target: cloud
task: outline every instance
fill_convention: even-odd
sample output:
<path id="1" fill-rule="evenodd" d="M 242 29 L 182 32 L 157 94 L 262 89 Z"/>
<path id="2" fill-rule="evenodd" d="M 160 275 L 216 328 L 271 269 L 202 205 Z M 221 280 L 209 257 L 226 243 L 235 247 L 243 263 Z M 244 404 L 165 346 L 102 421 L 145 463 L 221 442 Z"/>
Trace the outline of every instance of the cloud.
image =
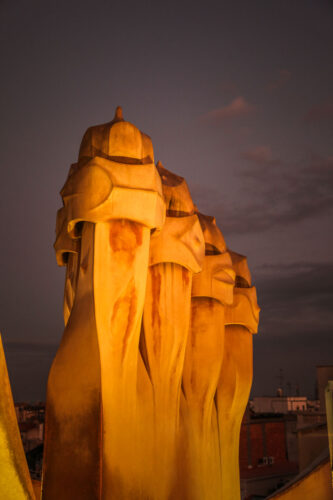
<path id="1" fill-rule="evenodd" d="M 264 163 L 258 168 L 245 170 L 244 174 L 250 183 L 245 184 L 248 194 L 252 194 L 254 201 L 242 206 L 233 215 L 225 218 L 230 230 L 234 232 L 250 232 L 267 230 L 274 226 L 285 226 L 327 213 L 333 209 L 333 157 L 325 159 L 321 158 L 313 158 L 306 166 L 272 163 L 268 166 Z"/>
<path id="2" fill-rule="evenodd" d="M 316 309 L 321 312 L 321 318 L 324 311 L 327 311 L 331 316 L 333 323 L 333 310 L 331 306 L 333 299 L 333 262 L 292 262 L 290 263 L 282 263 L 271 265 L 261 265 L 256 274 L 258 283 L 260 283 L 261 293 L 267 307 L 277 307 L 282 304 L 287 306 L 292 300 L 294 309 L 306 305 L 307 309 Z M 303 321 L 304 318 L 295 318 Z M 316 323 L 320 319 L 316 317 Z"/>
<path id="3" fill-rule="evenodd" d="M 253 113 L 257 108 L 246 101 L 244 97 L 240 96 L 233 100 L 227 106 L 213 110 L 203 115 L 202 120 L 217 123 L 226 121 L 234 118 L 243 117 Z"/>
<path id="4" fill-rule="evenodd" d="M 332 342 L 333 322 L 333 311 L 331 306 L 333 299 L 333 262 L 293 262 L 286 264 L 282 263 L 271 266 L 264 266 L 254 274 L 255 282 L 257 287 L 258 301 L 261 307 L 260 328 L 260 334 L 265 335 L 271 344 L 275 342 L 292 350 L 295 357 L 301 355 L 308 344 L 314 352 L 317 343 L 321 345 L 328 345 Z M 312 360 L 312 364 L 317 364 L 325 357 L 325 353 L 316 353 L 317 358 Z"/>
<path id="5" fill-rule="evenodd" d="M 333 262 L 291 262 L 262 266 L 252 273 L 257 290 L 259 304 L 261 308 L 259 329 L 259 333 L 254 340 L 255 368 L 255 389 L 256 394 L 271 393 L 277 382 L 276 377 L 281 367 L 285 372 L 286 380 L 301 383 L 301 389 L 309 394 L 313 390 L 316 365 L 321 364 L 331 363 L 331 350 L 333 326 Z"/>
<path id="6" fill-rule="evenodd" d="M 304 117 L 304 121 L 310 123 L 321 122 L 319 121 L 333 120 L 333 100 L 328 100 L 310 108 Z"/>
<path id="7" fill-rule="evenodd" d="M 275 163 L 278 161 L 273 159 L 273 155 L 270 146 L 258 146 L 254 148 L 253 148 L 242 153 L 241 156 L 245 159 L 255 164 L 260 165 L 266 165 Z"/>
<path id="8" fill-rule="evenodd" d="M 267 89 L 271 92 L 275 91 L 279 89 L 285 85 L 289 81 L 291 77 L 291 73 L 289 70 L 285 69 L 281 69 L 278 74 L 278 77 L 270 82 L 267 86 Z"/>
<path id="9" fill-rule="evenodd" d="M 313 217 L 317 217 L 331 212 L 333 208 L 333 156 L 328 158 L 316 157 L 309 158 L 307 164 L 302 162 L 293 164 L 279 162 L 270 154 L 270 150 L 262 147 L 246 153 L 250 166 L 240 174 L 243 178 L 242 189 L 237 193 L 233 193 L 232 200 L 221 201 L 221 193 L 217 190 L 212 189 L 208 191 L 200 186 L 195 186 L 192 190 L 193 198 L 199 209 L 207 213 L 214 214 L 223 228 L 225 234 L 253 233 L 267 231 L 274 227 L 280 226 L 285 227 Z"/>

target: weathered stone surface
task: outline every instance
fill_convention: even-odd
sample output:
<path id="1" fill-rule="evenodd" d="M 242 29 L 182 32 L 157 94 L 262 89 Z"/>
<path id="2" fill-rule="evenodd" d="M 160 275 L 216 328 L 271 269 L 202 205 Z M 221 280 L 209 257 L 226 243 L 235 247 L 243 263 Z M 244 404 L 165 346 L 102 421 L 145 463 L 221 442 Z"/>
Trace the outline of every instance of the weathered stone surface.
<path id="1" fill-rule="evenodd" d="M 252 334 L 257 331 L 259 309 L 245 258 L 229 251 L 214 218 L 197 212 L 185 180 L 163 167 L 159 161 L 155 168 L 151 139 L 123 118 L 121 109 L 117 108 L 115 118 L 109 123 L 89 128 L 83 138 L 77 163 L 72 165 L 62 192 L 63 206 L 58 212 L 55 247 L 58 265 L 67 265 L 64 304 L 65 331 L 49 375 L 42 494 L 42 499 L 151 499 L 226 500 L 239 498 L 238 450 L 239 428 L 249 393 L 252 377 Z"/>

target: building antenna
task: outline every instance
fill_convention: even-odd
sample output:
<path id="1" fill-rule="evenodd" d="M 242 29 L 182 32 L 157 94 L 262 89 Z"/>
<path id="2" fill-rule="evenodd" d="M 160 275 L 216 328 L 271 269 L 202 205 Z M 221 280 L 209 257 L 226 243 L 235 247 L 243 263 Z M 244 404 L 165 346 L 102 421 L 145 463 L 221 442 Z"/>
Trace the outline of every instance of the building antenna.
<path id="1" fill-rule="evenodd" d="M 278 389 L 280 389 L 283 393 L 284 385 L 284 372 L 282 368 L 280 368 L 279 373 L 278 377 L 277 375 L 279 385 Z"/>

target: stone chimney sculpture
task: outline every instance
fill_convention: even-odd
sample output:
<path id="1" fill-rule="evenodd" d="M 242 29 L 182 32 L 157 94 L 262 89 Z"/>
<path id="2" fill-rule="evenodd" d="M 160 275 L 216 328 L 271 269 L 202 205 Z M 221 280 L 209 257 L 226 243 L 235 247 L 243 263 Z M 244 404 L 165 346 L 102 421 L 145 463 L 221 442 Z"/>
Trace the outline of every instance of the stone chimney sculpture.
<path id="1" fill-rule="evenodd" d="M 153 440 L 152 475 L 150 480 L 153 484 L 152 498 L 158 498 L 162 500 L 170 498 L 176 474 L 175 462 L 176 458 L 177 435 L 179 427 L 179 406 L 185 351 L 190 325 L 192 275 L 200 271 L 204 255 L 204 241 L 198 217 L 194 212 L 194 206 L 186 183 L 184 179 L 171 173 L 158 162 L 157 166 L 162 182 L 162 189 L 166 206 L 166 220 L 160 232 L 155 232 L 151 238 L 149 267 L 143 319 L 143 331 L 148 371 L 152 386 L 153 404 Z"/>
<path id="2" fill-rule="evenodd" d="M 216 400 L 218 419 L 218 425 L 220 436 L 222 494 L 221 498 L 239 498 L 239 440 L 241 424 L 248 400 L 252 383 L 253 365 L 253 359 L 252 335 L 258 332 L 259 312 L 260 310 L 257 303 L 256 288 L 251 285 L 251 277 L 246 257 L 229 250 L 232 261 L 232 265 L 236 275 L 233 302 L 226 307 L 225 324 L 225 339 L 223 360 L 216 395 Z"/>
<path id="3" fill-rule="evenodd" d="M 58 264 L 66 267 L 63 314 L 65 330 L 48 377 L 41 500 L 238 500 L 240 496 L 238 456 L 240 426 L 247 402 L 252 380 L 252 334 L 257 331 L 259 308 L 245 257 L 229 250 L 213 216 L 201 214 L 196 208 L 185 179 L 168 170 L 159 161 L 155 167 L 152 139 L 123 118 L 122 110 L 119 106 L 111 122 L 89 128 L 84 135 L 77 162 L 72 165 L 61 193 L 63 204 L 57 215 L 55 251 Z M 5 404 L 0 404 L 0 458 L 5 457 L 7 473 L 11 476 L 12 491 L 0 479 L 0 498 L 31 500 L 34 495 L 17 428 L 14 424 L 14 411 L 4 359 L 0 348 L 0 374 Z"/>
<path id="4" fill-rule="evenodd" d="M 72 166 L 67 180 L 61 192 L 64 206 L 59 212 L 62 222 L 56 244 L 59 262 L 62 255 L 64 265 L 68 259 L 70 268 L 66 278 L 70 299 L 66 299 L 65 314 L 70 310 L 63 338 L 50 371 L 48 383 L 43 482 L 43 498 L 52 499 L 131 498 L 132 492 L 138 490 L 136 467 L 138 456 L 136 449 L 136 428 L 138 424 L 136 406 L 138 349 L 148 270 L 150 237 L 151 230 L 162 228 L 165 217 L 165 207 L 162 195 L 161 181 L 154 163 L 151 140 L 133 125 L 123 120 L 119 107 L 114 120 L 107 124 L 88 129 L 82 141 L 78 163 Z M 77 241 L 79 258 L 58 243 L 68 237 Z"/>
<path id="5" fill-rule="evenodd" d="M 187 467 L 189 472 L 187 480 L 188 497 L 194 500 L 199 500 L 203 498 L 207 500 L 221 498 L 221 484 L 219 458 L 220 454 L 218 429 L 214 399 L 216 393 L 223 357 L 225 330 L 225 309 L 227 305 L 232 303 L 235 273 L 232 267 L 232 263 L 222 234 L 217 227 L 214 217 L 207 216 L 198 213 L 205 241 L 205 255 L 201 272 L 194 276 L 192 287 L 191 320 L 183 373 L 183 390 L 185 399 L 184 420 L 186 447 Z"/>

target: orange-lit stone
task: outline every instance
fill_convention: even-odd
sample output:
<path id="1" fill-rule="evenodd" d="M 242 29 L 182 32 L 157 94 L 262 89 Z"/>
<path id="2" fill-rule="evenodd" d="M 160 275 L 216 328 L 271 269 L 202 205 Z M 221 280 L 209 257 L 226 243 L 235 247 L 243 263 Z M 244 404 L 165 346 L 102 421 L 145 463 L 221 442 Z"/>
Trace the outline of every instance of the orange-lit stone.
<path id="1" fill-rule="evenodd" d="M 239 460 L 239 437 L 241 423 L 248 399 L 252 382 L 252 334 L 257 332 L 259 316 L 259 308 L 257 304 L 255 287 L 251 287 L 251 278 L 245 257 L 230 251 L 232 262 L 236 275 L 233 303 L 226 306 L 225 319 L 225 337 L 223 361 L 217 391 L 216 398 L 219 429 L 222 479 L 222 499 L 232 499 L 240 499 Z"/>
<path id="2" fill-rule="evenodd" d="M 141 486 L 138 468 L 136 399 L 137 391 L 138 350 L 149 257 L 150 229 L 162 227 L 166 215 L 160 179 L 154 164 L 151 141 L 135 127 L 121 119 L 118 113 L 112 123 L 89 129 L 82 142 L 78 163 L 71 170 L 62 192 L 64 205 L 56 241 L 58 261 L 66 252 L 78 257 L 63 258 L 60 263 L 68 262 L 66 290 L 69 296 L 65 301 L 65 333 L 50 372 L 48 383 L 46 427 L 42 496 L 47 499 L 139 498 Z M 68 239 L 79 240 L 73 248 L 68 249 Z"/>
<path id="3" fill-rule="evenodd" d="M 198 214 L 203 231 L 206 247 L 203 270 L 193 277 L 190 331 L 186 349 L 185 362 L 183 376 L 183 390 L 184 394 L 183 409 L 186 470 L 187 492 L 188 498 L 198 500 L 204 499 L 211 500 L 221 498 L 221 480 L 218 430 L 214 400 L 222 364 L 224 344 L 225 305 L 232 303 L 235 272 L 232 268 L 231 258 L 227 251 L 223 237 L 216 225 L 214 218 Z"/>
<path id="4" fill-rule="evenodd" d="M 247 264 L 241 256 L 227 251 L 226 244 L 214 218 L 197 213 L 185 180 L 167 170 L 159 162 L 155 168 L 151 139 L 123 118 L 121 108 L 117 108 L 115 118 L 109 123 L 89 128 L 83 138 L 77 163 L 73 164 L 62 191 L 63 207 L 58 211 L 55 248 L 58 264 L 66 266 L 64 305 L 65 332 L 50 371 L 48 382 L 42 498 L 48 500 L 143 499 L 234 500 L 239 496 L 238 455 L 239 426 L 247 400 L 252 378 L 252 334 L 257 329 L 258 317 L 255 289 L 251 287 Z"/>
<path id="5" fill-rule="evenodd" d="M 183 370 L 185 350 L 189 329 L 191 305 L 192 274 L 200 271 L 204 255 L 204 240 L 198 217 L 194 213 L 194 207 L 184 179 L 171 173 L 158 164 L 158 168 L 162 181 L 162 186 L 167 212 L 166 222 L 160 232 L 155 232 L 151 238 L 149 267 L 143 321 L 143 332 L 146 351 L 147 365 L 152 386 L 153 399 L 152 474 L 150 481 L 153 498 L 162 500 L 170 498 L 176 479 L 176 452 L 179 423 L 179 412 L 181 381 Z"/>
<path id="6" fill-rule="evenodd" d="M 19 430 L 13 401 L 1 337 L 0 334 L 0 498 L 6 500 L 34 500 L 35 497 L 24 452 Z"/>

